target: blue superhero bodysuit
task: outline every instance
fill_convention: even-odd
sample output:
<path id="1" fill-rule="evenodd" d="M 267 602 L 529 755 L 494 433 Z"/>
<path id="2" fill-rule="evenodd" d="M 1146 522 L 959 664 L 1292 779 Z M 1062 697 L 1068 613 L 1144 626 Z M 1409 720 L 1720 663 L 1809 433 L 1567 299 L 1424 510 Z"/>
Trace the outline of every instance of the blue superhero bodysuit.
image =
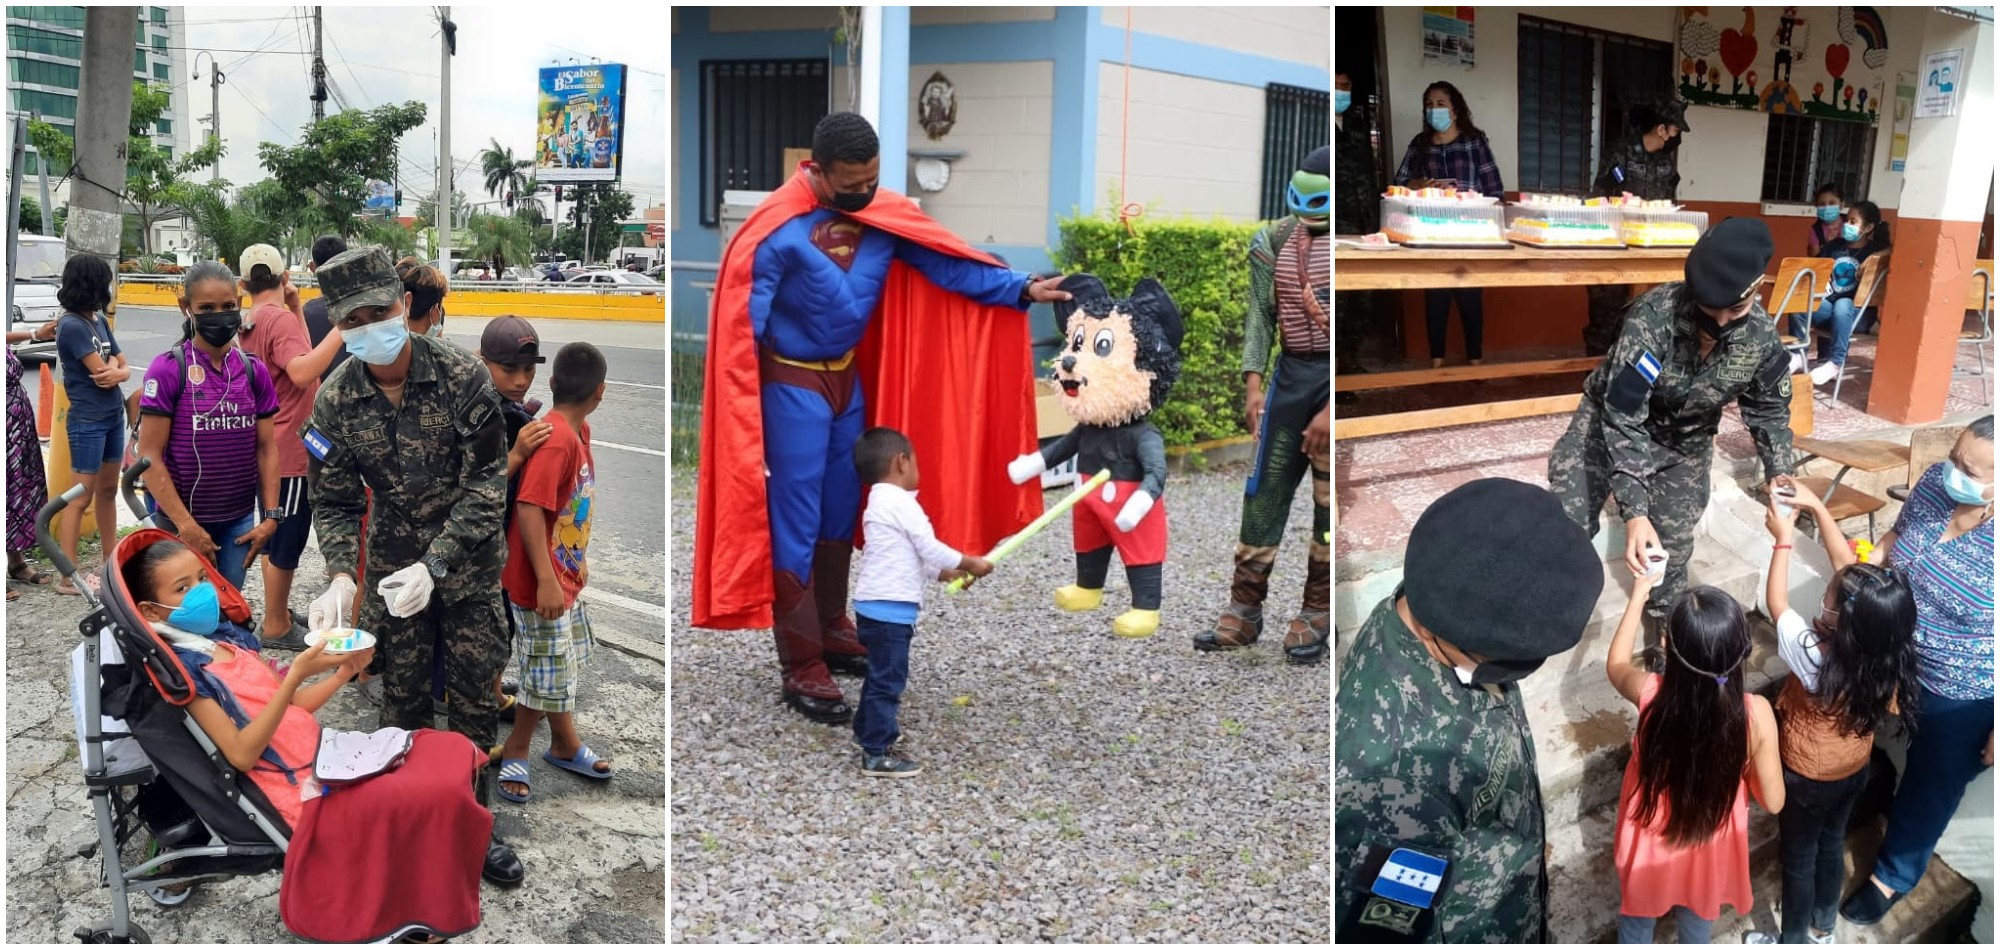
<path id="1" fill-rule="evenodd" d="M 851 452 L 864 427 L 861 387 L 850 361 L 874 314 L 893 259 L 912 266 L 939 287 L 983 304 L 1021 309 L 1027 274 L 947 255 L 863 225 L 833 210 L 817 209 L 780 225 L 757 249 L 749 308 L 754 335 L 765 357 L 762 395 L 774 570 L 804 581 L 812 576 L 816 542 L 839 542 L 850 552 L 862 493 Z M 838 595 L 841 619 L 845 612 L 845 571 L 841 571 Z"/>

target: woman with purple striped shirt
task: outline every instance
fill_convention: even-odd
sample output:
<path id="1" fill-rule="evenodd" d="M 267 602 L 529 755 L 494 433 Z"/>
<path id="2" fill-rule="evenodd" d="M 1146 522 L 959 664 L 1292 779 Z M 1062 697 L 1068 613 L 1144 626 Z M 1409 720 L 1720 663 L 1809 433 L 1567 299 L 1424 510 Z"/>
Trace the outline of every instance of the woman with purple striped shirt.
<path id="1" fill-rule="evenodd" d="M 1841 917 L 1862 926 L 1877 922 L 1921 880 L 1936 844 L 1959 804 L 1968 784 L 1993 763 L 1995 575 L 1993 516 L 1995 492 L 1994 417 L 1988 414 L 1967 426 L 1946 460 L 1931 467 L 1911 490 L 1892 530 L 1883 536 L 1877 550 L 1887 552 L 1887 567 L 1909 586 L 1917 605 L 1918 686 L 1907 765 L 1889 813 L 1888 828 L 1868 881 L 1840 906 Z M 1799 506 L 1813 511 L 1823 537 L 1839 539 L 1839 531 L 1819 500 L 1801 492 Z M 1844 539 L 1826 545 L 1837 571 L 1853 561 Z"/>
<path id="2" fill-rule="evenodd" d="M 1463 95 L 1449 82 L 1437 81 L 1426 88 L 1424 95 L 1424 127 L 1412 138 L 1396 174 L 1396 183 L 1413 188 L 1450 185 L 1496 198 L 1502 197 L 1504 186 L 1486 135 L 1475 125 Z M 1456 299 L 1464 329 L 1467 356 L 1472 365 L 1483 362 L 1483 296 L 1479 287 L 1425 290 L 1426 324 L 1432 367 L 1443 365 L 1450 304 Z"/>
<path id="3" fill-rule="evenodd" d="M 280 458 L 274 419 L 279 407 L 275 387 L 263 362 L 243 352 L 234 342 L 243 322 L 236 276 L 220 262 L 206 261 L 193 265 L 185 274 L 180 305 L 187 318 L 183 338 L 151 362 L 141 391 L 139 452 L 154 461 L 143 478 L 159 509 L 155 523 L 176 533 L 188 546 L 210 560 L 229 583 L 241 588 L 247 568 L 275 531 L 284 511 L 279 505 Z"/>

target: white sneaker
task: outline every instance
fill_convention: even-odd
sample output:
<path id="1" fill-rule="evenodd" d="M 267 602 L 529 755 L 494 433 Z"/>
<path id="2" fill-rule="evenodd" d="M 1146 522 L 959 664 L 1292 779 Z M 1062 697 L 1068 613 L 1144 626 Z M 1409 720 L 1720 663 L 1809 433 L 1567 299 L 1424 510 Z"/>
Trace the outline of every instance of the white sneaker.
<path id="1" fill-rule="evenodd" d="M 1801 353 L 1795 352 L 1791 354 L 1790 372 L 1794 374 L 1803 373 L 1807 371 L 1804 355 Z"/>
<path id="2" fill-rule="evenodd" d="M 1842 367 L 1840 363 L 1824 362 L 1813 368 L 1810 375 L 1814 386 L 1824 385 L 1840 374 Z"/>

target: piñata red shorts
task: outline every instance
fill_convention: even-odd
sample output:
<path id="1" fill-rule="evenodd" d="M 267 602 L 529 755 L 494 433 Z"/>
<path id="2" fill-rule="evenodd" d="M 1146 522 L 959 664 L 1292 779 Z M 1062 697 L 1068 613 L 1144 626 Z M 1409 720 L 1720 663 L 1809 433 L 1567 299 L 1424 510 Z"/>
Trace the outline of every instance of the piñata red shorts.
<path id="1" fill-rule="evenodd" d="M 1140 483 L 1136 481 L 1110 481 L 1084 498 L 1073 509 L 1073 529 L 1075 550 L 1080 554 L 1114 544 L 1125 567 L 1144 566 L 1162 563 L 1166 555 L 1167 527 L 1164 499 L 1156 499 L 1153 507 L 1130 532 L 1120 531 L 1115 523 L 1117 515 L 1131 496 L 1138 491 Z M 1106 489 L 1113 491 L 1110 502 L 1104 499 Z"/>

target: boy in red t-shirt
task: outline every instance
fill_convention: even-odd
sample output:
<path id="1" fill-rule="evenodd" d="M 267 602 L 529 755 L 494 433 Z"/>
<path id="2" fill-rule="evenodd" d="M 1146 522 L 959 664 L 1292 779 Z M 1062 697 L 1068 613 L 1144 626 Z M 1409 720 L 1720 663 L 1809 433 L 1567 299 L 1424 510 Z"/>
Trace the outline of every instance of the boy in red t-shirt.
<path id="1" fill-rule="evenodd" d="M 555 356 L 551 369 L 552 408 L 546 419 L 552 425 L 548 438 L 520 467 L 513 519 L 508 530 L 509 555 L 501 580 L 516 627 L 515 656 L 520 682 L 514 725 L 502 751 L 500 796 L 521 804 L 529 799 L 528 749 L 539 720 L 547 716 L 552 738 L 544 758 L 550 765 L 601 781 L 612 776 L 612 765 L 583 744 L 573 724 L 578 675 L 594 645 L 587 616 L 577 597 L 587 582 L 585 554 L 590 531 L 595 481 L 587 417 L 603 402 L 607 364 L 599 350 L 587 342 L 566 344 Z"/>

